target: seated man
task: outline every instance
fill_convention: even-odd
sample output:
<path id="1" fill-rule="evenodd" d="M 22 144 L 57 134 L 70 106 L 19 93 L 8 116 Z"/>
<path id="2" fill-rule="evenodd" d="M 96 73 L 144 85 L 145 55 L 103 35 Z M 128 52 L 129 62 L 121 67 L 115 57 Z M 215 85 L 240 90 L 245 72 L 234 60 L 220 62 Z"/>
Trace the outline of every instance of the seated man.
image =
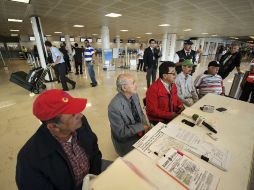
<path id="1" fill-rule="evenodd" d="M 71 190 L 81 190 L 83 179 L 87 173 L 98 174 L 101 172 L 101 158 L 102 156 L 97 144 L 97 137 L 92 131 L 85 116 L 81 114 L 85 107 L 87 100 L 80 98 L 74 98 L 62 90 L 53 89 L 46 91 L 37 97 L 33 105 L 33 113 L 38 119 L 42 121 L 42 124 L 37 131 L 27 142 L 20 151 L 17 158 L 16 175 L 16 182 L 19 190 L 47 190 L 52 189 Z"/>
<path id="2" fill-rule="evenodd" d="M 127 74 L 120 74 L 117 79 L 116 84 L 118 93 L 111 101 L 108 107 L 108 115 L 110 123 L 112 141 L 114 145 L 116 152 L 121 156 L 123 156 L 131 150 L 133 149 L 132 145 L 146 132 L 151 128 L 147 124 L 146 119 L 139 102 L 139 98 L 137 94 L 137 87 L 135 81 L 132 76 L 133 75 Z"/>
<path id="3" fill-rule="evenodd" d="M 211 61 L 208 65 L 208 70 L 207 70 L 202 74 L 197 77 L 194 83 L 195 88 L 199 91 L 198 92 L 199 98 L 200 98 L 207 94 L 207 93 L 211 93 L 221 95 L 225 95 L 225 89 L 223 85 L 223 81 L 221 76 L 217 74 L 219 70 L 220 66 L 219 62 L 215 61 Z"/>
<path id="4" fill-rule="evenodd" d="M 184 105 L 188 106 L 188 107 L 192 105 L 196 102 L 198 101 L 198 96 L 192 80 L 192 76 L 190 75 L 192 71 L 192 68 L 194 65 L 191 60 L 188 60 L 188 59 L 184 61 L 182 65 L 182 71 L 181 73 L 177 75 L 175 84 L 176 82 L 178 95 L 181 100 L 184 104 Z"/>
<path id="5" fill-rule="evenodd" d="M 165 62 L 160 65 L 159 70 L 159 79 L 152 84 L 149 88 L 146 93 L 146 110 L 148 118 L 151 123 L 155 125 L 159 122 L 167 123 L 170 121 L 179 114 L 181 113 L 181 112 L 184 108 L 183 104 L 179 98 L 177 94 L 177 88 L 175 84 L 174 83 L 176 77 L 175 64 L 172 62 Z"/>

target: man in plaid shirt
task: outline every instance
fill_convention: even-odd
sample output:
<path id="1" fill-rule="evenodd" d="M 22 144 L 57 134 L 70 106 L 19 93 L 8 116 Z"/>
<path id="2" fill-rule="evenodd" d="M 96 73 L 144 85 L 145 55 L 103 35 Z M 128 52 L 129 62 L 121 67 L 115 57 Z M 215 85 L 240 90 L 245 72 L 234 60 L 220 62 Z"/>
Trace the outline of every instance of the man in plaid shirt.
<path id="1" fill-rule="evenodd" d="M 46 91 L 37 97 L 33 105 L 33 113 L 38 119 L 42 121 L 42 124 L 37 131 L 27 142 L 20 151 L 18 155 L 16 171 L 16 181 L 19 190 L 55 190 L 57 189 L 62 190 L 81 190 L 83 179 L 87 173 L 99 174 L 101 171 L 102 156 L 97 143 L 97 137 L 92 131 L 85 116 L 81 113 L 85 108 L 87 100 L 82 98 L 74 98 L 62 90 L 53 89 Z"/>

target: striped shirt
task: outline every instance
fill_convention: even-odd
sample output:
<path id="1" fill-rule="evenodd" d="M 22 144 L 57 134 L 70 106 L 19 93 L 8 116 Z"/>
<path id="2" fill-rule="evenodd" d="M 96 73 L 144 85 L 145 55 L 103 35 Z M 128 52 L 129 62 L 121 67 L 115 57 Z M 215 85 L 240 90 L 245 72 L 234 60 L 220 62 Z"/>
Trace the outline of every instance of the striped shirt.
<path id="1" fill-rule="evenodd" d="M 92 61 L 92 57 L 95 52 L 94 53 L 94 48 L 90 46 L 89 47 L 85 47 L 84 53 L 85 61 L 88 62 Z"/>
<path id="2" fill-rule="evenodd" d="M 200 75 L 196 78 L 196 79 L 194 83 L 195 86 L 199 92 L 199 96 L 201 97 L 207 94 L 208 93 L 216 94 L 220 95 L 223 91 L 222 92 L 223 86 L 223 81 L 221 76 L 217 74 L 216 75 L 206 74 L 205 73 Z"/>

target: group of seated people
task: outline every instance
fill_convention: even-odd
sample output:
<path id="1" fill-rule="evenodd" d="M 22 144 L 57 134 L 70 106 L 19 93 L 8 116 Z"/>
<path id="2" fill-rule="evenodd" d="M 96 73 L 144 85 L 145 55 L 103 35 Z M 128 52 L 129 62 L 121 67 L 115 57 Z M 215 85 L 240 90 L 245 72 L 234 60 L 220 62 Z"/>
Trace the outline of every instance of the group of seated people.
<path id="1" fill-rule="evenodd" d="M 98 174 L 106 168 L 110 163 L 103 159 L 97 143 L 97 137 L 93 132 L 86 118 L 81 112 L 85 109 L 87 100 L 82 98 L 74 98 L 67 93 L 61 90 L 52 89 L 44 92 L 37 97 L 33 105 L 33 114 L 43 123 L 35 134 L 30 138 L 20 151 L 17 158 L 16 177 L 16 182 L 19 189 L 24 190 L 57 189 L 66 190 L 68 189 L 81 190 L 83 179 L 87 173 Z M 182 72 L 177 76 L 174 62 L 164 62 L 159 67 L 159 78 L 147 89 L 146 96 L 146 111 L 148 122 L 142 109 L 137 91 L 137 87 L 136 82 L 131 74 L 121 74 L 117 77 L 116 84 L 118 92 L 108 105 L 108 116 L 110 124 L 112 141 L 116 151 L 119 156 L 124 156 L 133 149 L 132 145 L 146 133 L 152 127 L 149 125 L 155 125 L 159 122 L 168 123 L 183 111 L 185 106 L 191 106 L 207 93 L 212 93 L 220 95 L 225 94 L 222 77 L 217 74 L 219 69 L 219 63 L 215 61 L 208 63 L 208 70 L 196 78 L 194 83 L 191 74 L 193 63 L 189 60 L 185 60 L 182 66 Z"/>

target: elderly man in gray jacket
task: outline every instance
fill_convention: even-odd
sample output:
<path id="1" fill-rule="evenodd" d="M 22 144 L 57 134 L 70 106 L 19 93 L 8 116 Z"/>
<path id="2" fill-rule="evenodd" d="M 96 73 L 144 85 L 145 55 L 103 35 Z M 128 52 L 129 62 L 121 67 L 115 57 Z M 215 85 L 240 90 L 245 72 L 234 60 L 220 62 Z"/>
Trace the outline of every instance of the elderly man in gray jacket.
<path id="1" fill-rule="evenodd" d="M 132 145 L 150 129 L 147 123 L 146 119 L 139 102 L 139 98 L 137 94 L 137 87 L 134 79 L 132 75 L 128 74 L 120 74 L 117 79 L 116 84 L 118 93 L 111 101 L 108 107 L 108 115 L 110 123 L 111 131 L 111 136 L 115 149 L 119 156 L 123 156 L 133 149 Z"/>

